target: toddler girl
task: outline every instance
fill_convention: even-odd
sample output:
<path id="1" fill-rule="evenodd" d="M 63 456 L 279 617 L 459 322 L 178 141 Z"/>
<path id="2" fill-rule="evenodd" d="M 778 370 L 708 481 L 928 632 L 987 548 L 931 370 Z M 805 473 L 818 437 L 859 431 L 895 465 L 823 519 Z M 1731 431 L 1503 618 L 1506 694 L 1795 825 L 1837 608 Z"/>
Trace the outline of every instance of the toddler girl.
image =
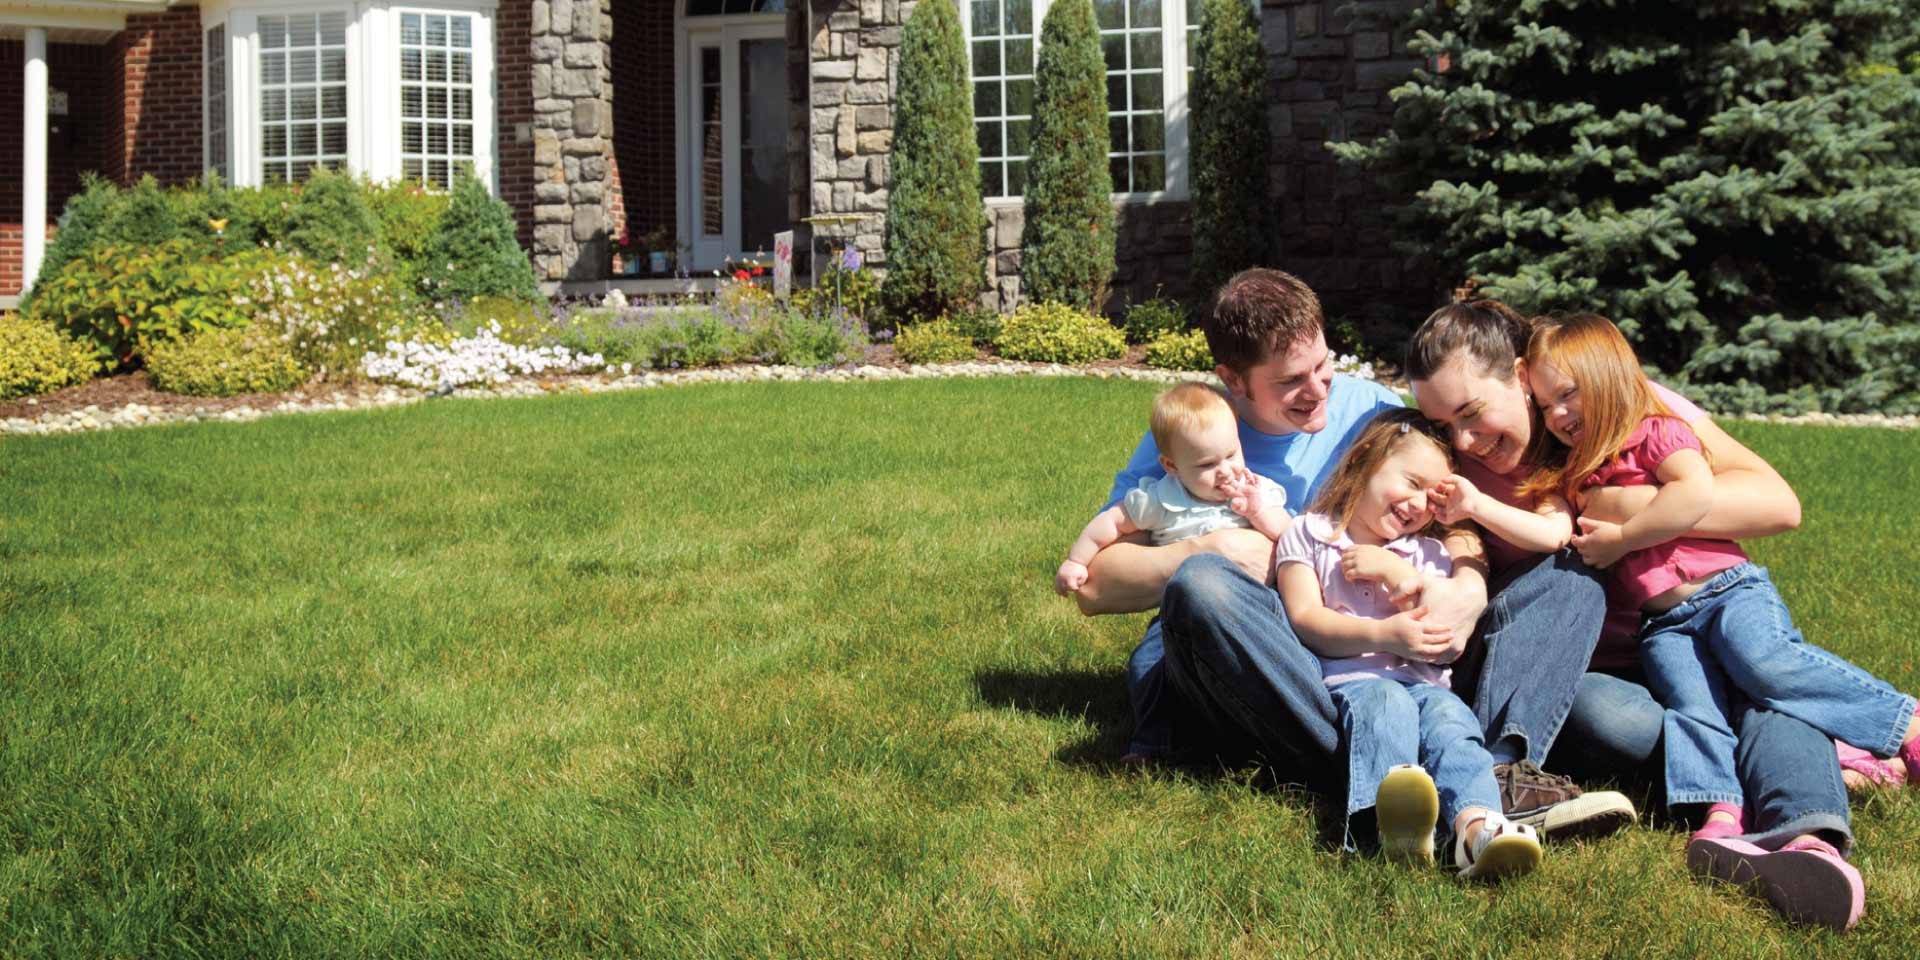
<path id="1" fill-rule="evenodd" d="M 1154 402 L 1149 426 L 1166 476 L 1144 479 L 1117 504 L 1101 512 L 1084 528 L 1056 573 L 1055 588 L 1063 597 L 1078 591 L 1088 578 L 1087 565 L 1101 549 L 1136 531 L 1149 531 L 1156 546 L 1203 535 L 1227 527 L 1251 527 L 1274 539 L 1288 526 L 1284 488 L 1246 469 L 1234 414 L 1223 395 L 1208 384 L 1188 381 L 1161 393 Z"/>
<path id="2" fill-rule="evenodd" d="M 1389 858 L 1432 863 L 1436 824 L 1444 823 L 1452 837 L 1453 860 L 1463 878 L 1491 879 L 1533 870 L 1543 855 L 1535 829 L 1506 820 L 1479 721 L 1449 687 L 1450 670 L 1435 664 L 1452 658 L 1451 630 L 1425 621 L 1426 608 L 1417 606 L 1420 575 L 1448 576 L 1452 569 L 1426 492 L 1451 472 L 1449 451 L 1416 409 L 1395 409 L 1378 413 L 1344 455 L 1309 512 L 1299 516 L 1277 543 L 1274 559 L 1277 583 L 1289 619 L 1303 643 L 1320 657 L 1324 682 L 1337 709 L 1349 768 L 1347 817 L 1373 807 L 1381 850 Z M 1390 597 L 1399 595 L 1410 609 L 1399 609 Z"/>
<path id="3" fill-rule="evenodd" d="M 1593 566 L 1612 569 L 1610 604 L 1641 611 L 1640 655 L 1650 688 L 1668 709 L 1664 737 L 1668 804 L 1710 804 L 1705 824 L 1688 845 L 1689 865 L 1697 872 L 1736 879 L 1774 870 L 1831 876 L 1835 896 L 1852 896 L 1856 918 L 1862 893 L 1858 875 L 1831 844 L 1812 834 L 1794 839 L 1764 863 L 1765 850 L 1732 838 L 1741 834 L 1743 792 L 1736 773 L 1728 697 L 1737 694 L 1882 757 L 1899 757 L 1910 772 L 1920 768 L 1920 724 L 1915 699 L 1828 652 L 1803 641 L 1770 579 L 1732 542 L 1685 536 L 1710 508 L 1714 479 L 1699 438 L 1656 398 L 1631 348 L 1611 321 L 1590 314 L 1541 323 L 1528 349 L 1526 373 L 1554 444 L 1538 462 L 1549 464 L 1528 481 L 1522 491 L 1556 494 L 1577 505 L 1582 490 L 1602 486 L 1656 485 L 1660 488 L 1650 504 L 1623 525 L 1580 518 L 1574 542 Z"/>

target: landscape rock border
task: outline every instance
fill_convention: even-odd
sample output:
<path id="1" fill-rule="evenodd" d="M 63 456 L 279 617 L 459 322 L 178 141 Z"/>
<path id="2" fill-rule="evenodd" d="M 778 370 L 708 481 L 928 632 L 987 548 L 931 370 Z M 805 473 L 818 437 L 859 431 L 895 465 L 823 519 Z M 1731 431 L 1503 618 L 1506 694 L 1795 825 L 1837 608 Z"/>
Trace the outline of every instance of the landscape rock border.
<path id="1" fill-rule="evenodd" d="M 709 383 L 769 381 L 812 381 L 839 382 L 1016 376 L 1077 377 L 1171 383 L 1193 378 L 1218 383 L 1214 375 L 1127 367 L 1082 367 L 997 360 L 982 360 L 951 364 L 896 367 L 870 365 L 824 368 L 749 365 L 679 371 L 520 378 L 490 387 L 432 391 L 386 385 L 360 391 L 337 391 L 319 397 L 298 396 L 263 405 L 179 407 L 163 410 L 133 402 L 106 411 L 94 406 L 29 418 L 0 418 L 0 435 L 44 435 L 87 432 L 163 424 L 219 421 L 246 422 L 283 414 L 327 412 L 399 406 L 442 397 L 469 398 L 529 397 L 563 393 L 604 393 Z M 1744 415 L 1741 419 L 1787 423 L 1920 429 L 1920 416 L 1848 415 L 1810 413 L 1793 416 Z"/>

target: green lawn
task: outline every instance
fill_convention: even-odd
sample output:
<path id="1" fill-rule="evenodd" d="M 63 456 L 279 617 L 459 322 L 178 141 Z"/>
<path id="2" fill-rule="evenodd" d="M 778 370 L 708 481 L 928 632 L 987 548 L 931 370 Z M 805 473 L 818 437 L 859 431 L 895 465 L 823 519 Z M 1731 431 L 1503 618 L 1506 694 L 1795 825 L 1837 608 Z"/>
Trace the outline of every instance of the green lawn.
<path id="1" fill-rule="evenodd" d="M 1678 832 L 1650 829 L 1550 853 L 1544 871 L 1495 891 L 1340 853 L 1325 844 L 1312 798 L 1238 775 L 1127 774 L 1112 765 L 1129 729 L 1121 669 L 1145 618 L 1081 619 L 1049 589 L 1052 570 L 1142 429 L 1153 386 L 1081 379 L 712 386 L 610 396 L 426 404 L 406 409 L 0 442 L 0 956 L 1010 956 L 1524 955 L 1911 956 L 1920 940 L 1920 803 L 1886 795 L 1858 808 L 1869 912 L 1848 937 L 1790 929 L 1743 896 L 1686 877 Z M 1920 688 L 1912 587 L 1920 561 L 1920 436 L 1904 432 L 1729 424 L 1790 477 L 1807 504 L 1803 530 L 1758 545 L 1809 636 L 1912 690 Z"/>

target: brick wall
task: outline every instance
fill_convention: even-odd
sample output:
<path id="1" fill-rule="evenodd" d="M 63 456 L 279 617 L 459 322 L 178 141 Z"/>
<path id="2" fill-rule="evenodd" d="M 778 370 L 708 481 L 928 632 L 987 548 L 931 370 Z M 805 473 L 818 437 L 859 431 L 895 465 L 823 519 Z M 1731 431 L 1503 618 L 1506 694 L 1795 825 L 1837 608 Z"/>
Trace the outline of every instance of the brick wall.
<path id="1" fill-rule="evenodd" d="M 110 68 L 108 47 L 70 44 L 49 44 L 48 53 L 49 88 L 68 94 L 68 115 L 49 117 L 48 217 L 57 220 L 68 198 L 79 189 L 82 172 L 103 170 L 110 125 L 106 122 L 118 76 Z M 24 43 L 0 40 L 0 295 L 15 295 L 21 290 L 23 186 Z"/>
<path id="2" fill-rule="evenodd" d="M 123 109 L 109 112 L 108 123 L 110 134 L 105 161 L 108 175 L 124 184 L 149 173 L 165 184 L 179 184 L 203 173 L 202 126 L 202 38 L 197 7 L 183 7 L 156 14 L 130 15 L 125 29 L 108 47 L 110 56 L 118 62 Z"/>
<path id="3" fill-rule="evenodd" d="M 1324 146 L 1325 142 L 1374 138 L 1390 127 L 1393 107 L 1388 91 L 1408 78 L 1420 61 L 1407 53 L 1404 22 L 1418 0 L 1265 0 L 1261 36 L 1268 56 L 1269 124 L 1273 137 L 1271 188 L 1279 223 L 1278 265 L 1304 278 L 1320 296 L 1330 321 L 1353 320 L 1365 333 L 1403 332 L 1433 305 L 1434 291 L 1445 287 L 1448 279 L 1413 275 L 1405 258 L 1394 252 L 1386 199 L 1364 171 L 1337 163 Z M 1369 338 L 1392 355 L 1398 347 Z"/>
<path id="4" fill-rule="evenodd" d="M 502 0 L 497 9 L 495 25 L 498 161 L 497 173 L 499 197 L 513 209 L 517 228 L 517 239 L 523 248 L 530 248 L 532 243 L 535 172 L 531 129 L 534 117 L 532 91 L 531 16 L 532 0 Z M 521 140 L 520 131 L 525 130 L 526 138 Z"/>
<path id="5" fill-rule="evenodd" d="M 663 226 L 673 230 L 676 217 L 674 30 L 674 0 L 623 0 L 612 5 L 613 146 L 611 160 L 610 231 L 615 235 L 625 226 L 637 233 Z"/>

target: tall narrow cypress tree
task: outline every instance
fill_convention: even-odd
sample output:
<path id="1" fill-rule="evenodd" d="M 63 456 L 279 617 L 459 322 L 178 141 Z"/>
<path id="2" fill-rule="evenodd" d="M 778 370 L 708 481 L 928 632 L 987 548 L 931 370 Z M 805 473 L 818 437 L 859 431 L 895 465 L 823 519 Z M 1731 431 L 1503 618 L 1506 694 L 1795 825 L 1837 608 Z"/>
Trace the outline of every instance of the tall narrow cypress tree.
<path id="1" fill-rule="evenodd" d="M 1264 263 L 1271 253 L 1273 219 L 1266 190 L 1271 137 L 1263 110 L 1266 99 L 1264 54 L 1252 10 L 1247 0 L 1206 0 L 1200 26 L 1192 91 L 1191 174 L 1194 233 L 1194 292 L 1206 296 L 1235 272 Z"/>
<path id="2" fill-rule="evenodd" d="M 975 303 L 985 286 L 986 218 L 980 191 L 978 155 L 964 41 L 954 3 L 946 2 L 918 3 L 902 30 L 894 138 L 890 163 L 890 189 L 885 234 L 887 276 L 880 293 L 883 305 L 895 323 L 934 318 Z"/>
<path id="3" fill-rule="evenodd" d="M 1107 161 L 1109 143 L 1104 65 L 1091 0 L 1061 0 L 1051 6 L 1043 22 L 1036 71 L 1028 184 L 1022 240 L 1022 287 L 1027 301 L 1064 303 L 1084 309 L 1100 309 L 1115 262 L 1114 214 L 1111 200 L 1112 186 Z"/>

